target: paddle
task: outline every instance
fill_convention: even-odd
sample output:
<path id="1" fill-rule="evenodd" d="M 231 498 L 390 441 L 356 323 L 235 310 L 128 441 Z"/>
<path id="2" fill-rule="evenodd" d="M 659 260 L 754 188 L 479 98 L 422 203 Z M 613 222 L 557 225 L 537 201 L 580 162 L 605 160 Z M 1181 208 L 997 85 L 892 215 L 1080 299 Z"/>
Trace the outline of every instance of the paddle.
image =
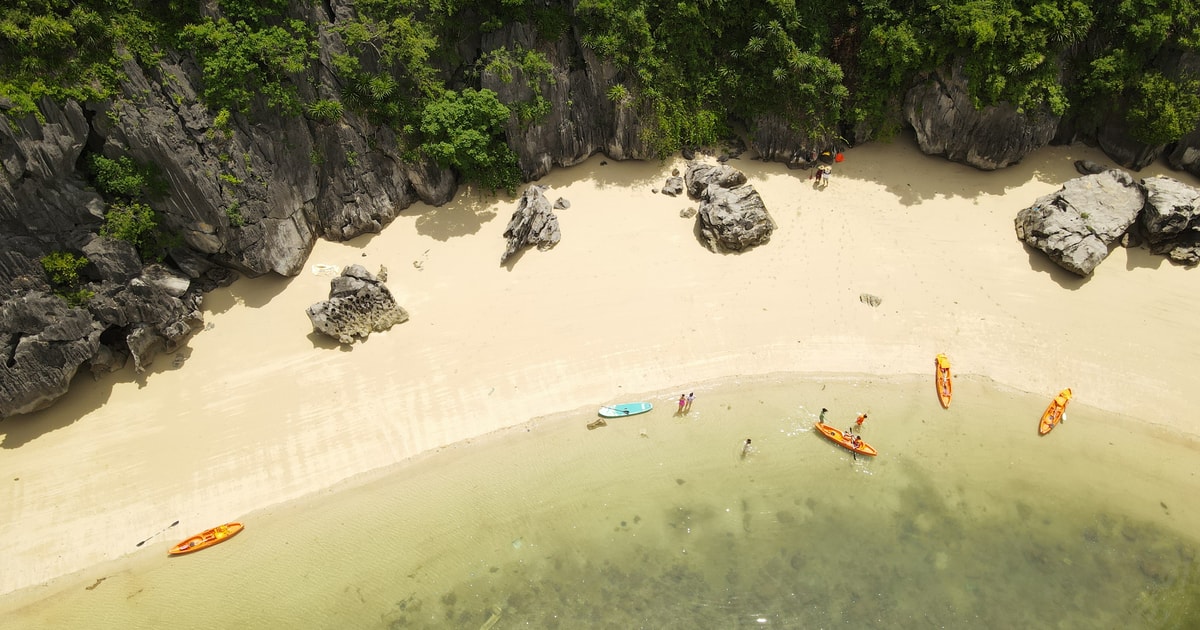
<path id="1" fill-rule="evenodd" d="M 611 407 L 606 406 L 602 406 L 601 409 L 606 409 L 612 411 L 619 412 L 627 415 L 631 412 L 627 409 L 618 409 Z"/>
<path id="2" fill-rule="evenodd" d="M 136 546 L 139 547 L 143 546 L 147 542 L 154 538 L 163 533 L 172 527 L 177 526 L 181 521 L 177 520 L 150 537 L 136 544 Z"/>

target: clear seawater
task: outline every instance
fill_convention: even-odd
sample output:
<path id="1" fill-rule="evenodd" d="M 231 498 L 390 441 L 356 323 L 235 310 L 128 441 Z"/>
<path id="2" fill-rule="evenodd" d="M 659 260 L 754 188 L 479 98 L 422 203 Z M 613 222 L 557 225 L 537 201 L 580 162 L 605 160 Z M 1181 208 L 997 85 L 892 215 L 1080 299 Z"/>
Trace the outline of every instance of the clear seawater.
<path id="1" fill-rule="evenodd" d="M 1008 391 L 982 379 L 959 378 L 950 410 L 940 409 L 930 377 L 780 376 L 695 385 L 639 397 L 655 403 L 655 410 L 589 430 L 596 407 L 544 417 L 341 484 L 317 496 L 243 516 L 247 530 L 228 543 L 182 558 L 166 558 L 167 536 L 126 559 L 56 582 L 42 599 L 0 618 L 1 628 L 905 628 L 1200 628 L 1200 443 L 1154 425 L 1089 408 L 1086 392 L 1077 391 L 1066 423 L 1044 438 L 1036 434 L 1037 419 L 1056 390 L 1033 394 Z M 849 426 L 858 412 L 870 412 L 861 434 L 881 455 L 854 458 L 811 428 L 822 406 L 835 426 Z M 698 394 L 690 414 L 678 415 L 674 401 L 686 390 Z M 742 457 L 744 439 L 752 438 L 752 451 Z"/>

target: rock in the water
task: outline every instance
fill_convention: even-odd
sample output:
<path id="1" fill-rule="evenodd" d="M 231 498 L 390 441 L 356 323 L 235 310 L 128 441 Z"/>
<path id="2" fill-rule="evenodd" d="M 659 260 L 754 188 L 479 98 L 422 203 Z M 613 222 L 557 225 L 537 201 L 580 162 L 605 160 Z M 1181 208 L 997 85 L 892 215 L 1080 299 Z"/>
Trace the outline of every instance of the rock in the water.
<path id="1" fill-rule="evenodd" d="M 553 212 L 551 205 L 544 195 L 545 186 L 530 185 L 522 195 L 506 229 L 503 236 L 508 239 L 507 247 L 500 261 L 502 265 L 508 258 L 527 247 L 536 245 L 542 251 L 550 249 L 560 241 L 561 234 L 557 217 Z"/>
<path id="2" fill-rule="evenodd" d="M 701 200 L 697 215 L 700 235 L 707 247 L 713 252 L 743 251 L 768 242 L 775 226 L 759 195 L 752 185 L 746 183 L 746 176 L 742 172 L 725 165 L 690 164 L 684 178 L 688 193 Z"/>
<path id="3" fill-rule="evenodd" d="M 371 332 L 382 332 L 409 319 L 408 313 L 398 305 L 387 287 L 360 265 L 349 265 L 340 275 L 331 281 L 331 288 L 328 300 L 311 305 L 306 311 L 315 330 L 346 344 L 353 344 L 356 337 L 367 338 Z"/>
<path id="4" fill-rule="evenodd" d="M 1027 244 L 1046 253 L 1052 260 L 1064 268 L 1081 276 L 1088 276 L 1109 254 L 1109 247 L 1118 241 L 1135 221 L 1146 200 L 1142 191 L 1127 173 L 1115 170 L 1107 171 L 1070 180 L 1059 191 L 1039 198 L 1032 206 L 1020 211 L 1015 220 L 1016 235 Z"/>
<path id="5" fill-rule="evenodd" d="M 570 201 L 564 198 L 560 197 L 555 201 L 554 206 L 554 210 L 569 209 L 571 205 Z"/>

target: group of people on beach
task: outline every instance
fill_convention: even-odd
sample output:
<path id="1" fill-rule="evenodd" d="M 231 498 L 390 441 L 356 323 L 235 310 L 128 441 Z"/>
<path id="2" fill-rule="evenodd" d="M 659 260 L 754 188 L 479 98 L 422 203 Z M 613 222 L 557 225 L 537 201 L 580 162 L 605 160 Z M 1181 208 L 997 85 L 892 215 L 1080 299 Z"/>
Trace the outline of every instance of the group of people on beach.
<path id="1" fill-rule="evenodd" d="M 695 399 L 694 393 L 689 393 L 685 395 L 682 393 L 678 401 L 678 408 L 677 415 L 681 415 L 690 412 L 691 407 Z"/>

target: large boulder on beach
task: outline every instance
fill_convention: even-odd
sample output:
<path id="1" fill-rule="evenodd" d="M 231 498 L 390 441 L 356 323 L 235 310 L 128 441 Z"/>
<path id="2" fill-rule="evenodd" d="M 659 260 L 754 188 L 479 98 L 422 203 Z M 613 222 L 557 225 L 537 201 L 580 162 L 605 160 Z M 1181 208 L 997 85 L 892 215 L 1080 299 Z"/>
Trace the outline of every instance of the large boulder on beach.
<path id="1" fill-rule="evenodd" d="M 1087 276 L 1108 256 L 1111 246 L 1121 238 L 1135 221 L 1145 202 L 1143 191 L 1128 173 L 1116 170 L 1107 171 L 1070 180 L 1057 192 L 1038 198 L 1033 205 L 1020 211 L 1015 220 L 1016 235 L 1029 246 L 1042 251 L 1060 266 L 1081 276 Z"/>
<path id="2" fill-rule="evenodd" d="M 1200 190 L 1169 177 L 1158 176 L 1145 179 L 1142 184 L 1146 193 L 1146 203 L 1142 212 L 1140 224 L 1152 253 L 1165 255 L 1175 262 L 1187 265 L 1200 264 Z"/>
<path id="3" fill-rule="evenodd" d="M 507 240 L 507 247 L 500 261 L 503 265 L 509 258 L 527 247 L 534 246 L 543 251 L 554 247 L 561 240 L 561 233 L 557 217 L 550 202 L 544 195 L 545 186 L 531 185 L 523 193 L 503 235 Z"/>
<path id="4" fill-rule="evenodd" d="M 707 248 L 714 252 L 744 251 L 769 242 L 775 224 L 756 189 L 748 183 L 745 174 L 729 166 L 694 163 L 689 165 L 684 177 L 685 185 L 690 195 L 700 200 L 697 216 L 700 237 Z"/>
<path id="5" fill-rule="evenodd" d="M 371 332 L 381 332 L 410 319 L 407 311 L 397 304 L 392 294 L 382 282 L 360 265 L 350 265 L 331 281 L 331 287 L 328 300 L 312 304 L 306 311 L 315 330 L 335 339 L 344 344 L 352 344 L 358 338 L 366 339 Z"/>

